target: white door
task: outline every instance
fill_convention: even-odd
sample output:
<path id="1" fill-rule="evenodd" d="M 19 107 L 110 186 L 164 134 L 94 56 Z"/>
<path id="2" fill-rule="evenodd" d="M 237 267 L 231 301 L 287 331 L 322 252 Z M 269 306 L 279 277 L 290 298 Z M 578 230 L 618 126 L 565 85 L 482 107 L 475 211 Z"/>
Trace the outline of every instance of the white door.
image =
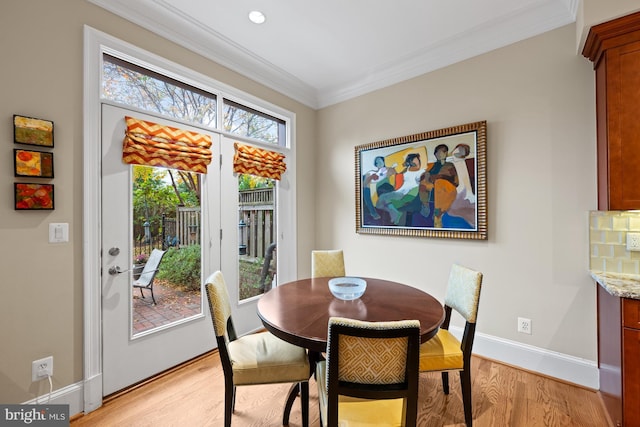
<path id="1" fill-rule="evenodd" d="M 132 287 L 133 234 L 132 229 L 132 166 L 122 163 L 122 144 L 125 128 L 124 117 L 127 115 L 161 124 L 204 133 L 208 131 L 118 107 L 103 104 L 102 111 L 102 298 L 103 356 L 103 395 L 108 395 L 206 352 L 216 347 L 205 292 L 200 292 L 200 308 L 196 314 L 189 315 L 170 324 L 152 328 L 141 333 L 134 330 L 132 317 L 134 313 L 134 295 L 139 299 L 139 290 Z M 209 167 L 209 173 L 202 178 L 200 234 L 201 244 L 201 269 L 203 278 L 220 268 L 221 233 L 220 172 L 219 161 L 213 161 Z M 220 140 L 218 135 L 212 133 L 214 159 L 218 159 Z M 154 310 L 166 303 L 156 295 L 157 305 L 152 307 L 149 292 L 145 291 L 147 303 Z M 114 274 L 113 268 L 126 272 Z M 227 233 L 233 235 L 233 230 Z"/>

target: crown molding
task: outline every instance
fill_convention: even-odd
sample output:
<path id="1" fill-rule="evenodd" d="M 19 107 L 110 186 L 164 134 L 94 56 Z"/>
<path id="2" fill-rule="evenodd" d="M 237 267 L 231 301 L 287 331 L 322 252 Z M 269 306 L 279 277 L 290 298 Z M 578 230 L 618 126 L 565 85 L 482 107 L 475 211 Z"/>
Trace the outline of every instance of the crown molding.
<path id="1" fill-rule="evenodd" d="M 360 79 L 338 87 L 326 88 L 318 93 L 318 107 L 321 108 L 353 98 L 436 70 L 546 32 L 575 22 L 579 0 L 562 0 L 566 2 L 548 1 L 520 10 L 513 14 L 502 16 L 422 50 L 414 52 L 401 60 L 362 75 Z"/>

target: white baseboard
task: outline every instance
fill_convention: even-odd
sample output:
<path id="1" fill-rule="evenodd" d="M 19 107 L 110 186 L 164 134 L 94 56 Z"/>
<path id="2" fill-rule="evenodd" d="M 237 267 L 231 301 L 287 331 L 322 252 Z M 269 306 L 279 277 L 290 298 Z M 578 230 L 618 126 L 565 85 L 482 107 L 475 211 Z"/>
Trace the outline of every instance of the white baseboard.
<path id="1" fill-rule="evenodd" d="M 53 391 L 49 397 L 49 393 L 39 396 L 39 397 L 23 403 L 31 405 L 54 404 L 69 404 L 69 415 L 72 416 L 81 412 L 83 412 L 84 401 L 83 384 L 80 382 Z"/>
<path id="2" fill-rule="evenodd" d="M 562 380 L 595 390 L 599 389 L 599 374 L 597 362 L 576 357 L 497 337 L 476 332 L 473 347 L 474 354 Z M 463 328 L 451 326 L 450 331 L 460 339 L 463 332 Z"/>

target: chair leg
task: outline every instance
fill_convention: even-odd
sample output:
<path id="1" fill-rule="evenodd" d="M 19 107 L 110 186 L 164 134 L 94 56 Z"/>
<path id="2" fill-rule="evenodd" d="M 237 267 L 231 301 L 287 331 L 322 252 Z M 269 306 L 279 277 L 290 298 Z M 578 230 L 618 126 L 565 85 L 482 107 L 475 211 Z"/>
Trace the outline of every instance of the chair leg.
<path id="1" fill-rule="evenodd" d="M 472 403 L 471 382 L 470 369 L 465 369 L 460 372 L 460 377 L 464 410 L 465 418 L 465 422 L 467 427 L 471 427 L 473 422 L 472 417 Z"/>
<path id="2" fill-rule="evenodd" d="M 301 395 L 301 407 L 302 423 L 303 427 L 309 427 L 309 383 L 305 381 L 300 383 Z"/>
<path id="3" fill-rule="evenodd" d="M 233 387 L 233 392 L 232 409 L 232 413 L 235 412 L 236 393 L 237 390 L 235 384 Z"/>
<path id="4" fill-rule="evenodd" d="M 289 419 L 291 410 L 294 402 L 300 390 L 300 383 L 294 383 L 290 388 L 285 405 L 283 413 L 283 420 L 282 425 L 289 425 Z"/>
<path id="5" fill-rule="evenodd" d="M 139 288 L 141 295 L 141 297 L 144 299 L 145 298 L 143 293 L 143 289 L 141 288 Z"/>
<path id="6" fill-rule="evenodd" d="M 150 289 L 152 297 L 153 305 L 156 305 L 156 303 L 153 291 L 153 286 L 151 286 Z"/>
<path id="7" fill-rule="evenodd" d="M 235 386 L 231 383 L 225 381 L 225 404 L 224 423 L 225 427 L 231 427 L 231 422 L 232 414 L 234 409 L 235 395 Z"/>
<path id="8" fill-rule="evenodd" d="M 443 389 L 444 394 L 449 394 L 449 379 L 448 372 L 443 372 L 441 373 Z"/>

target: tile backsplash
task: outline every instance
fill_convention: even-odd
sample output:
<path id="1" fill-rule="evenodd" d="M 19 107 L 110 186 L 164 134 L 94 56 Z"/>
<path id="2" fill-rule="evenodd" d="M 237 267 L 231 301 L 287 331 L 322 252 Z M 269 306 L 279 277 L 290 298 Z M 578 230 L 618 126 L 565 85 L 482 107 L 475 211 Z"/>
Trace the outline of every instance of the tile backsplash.
<path id="1" fill-rule="evenodd" d="M 612 273 L 640 274 L 640 252 L 626 250 L 626 236 L 628 232 L 640 232 L 640 211 L 589 211 L 589 218 L 590 268 L 590 270 Z"/>

